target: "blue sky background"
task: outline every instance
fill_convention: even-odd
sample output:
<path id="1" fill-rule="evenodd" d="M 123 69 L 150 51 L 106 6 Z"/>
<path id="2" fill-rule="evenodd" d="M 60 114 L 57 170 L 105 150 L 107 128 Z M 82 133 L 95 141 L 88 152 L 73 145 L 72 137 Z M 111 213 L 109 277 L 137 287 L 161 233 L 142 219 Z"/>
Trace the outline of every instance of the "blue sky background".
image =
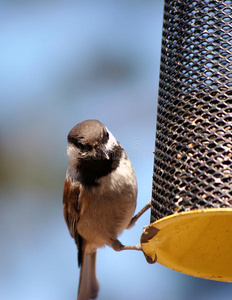
<path id="1" fill-rule="evenodd" d="M 68 162 L 66 152 L 66 136 L 70 129 L 79 122 L 91 118 L 98 119 L 108 127 L 124 147 L 130 157 L 136 171 L 139 189 L 137 211 L 148 201 L 151 195 L 156 112 L 162 27 L 163 1 L 157 0 L 130 0 L 28 1 L 0 0 L 0 98 L 1 102 L 0 117 L 0 176 L 1 180 L 0 187 L 0 300 L 57 300 L 76 299 L 76 295 L 79 277 L 76 260 L 76 247 L 66 228 L 62 212 L 62 192 L 66 169 Z M 118 253 L 107 247 L 98 251 L 97 272 L 100 283 L 99 299 L 123 300 L 130 299 L 162 300 L 207 299 L 228 299 L 232 293 L 232 284 L 198 279 L 170 270 L 158 264 L 148 265 L 140 252 L 126 252 Z M 119 240 L 126 244 L 138 244 L 143 226 L 149 224 L 149 212 L 147 212 L 132 229 L 123 233 Z"/>

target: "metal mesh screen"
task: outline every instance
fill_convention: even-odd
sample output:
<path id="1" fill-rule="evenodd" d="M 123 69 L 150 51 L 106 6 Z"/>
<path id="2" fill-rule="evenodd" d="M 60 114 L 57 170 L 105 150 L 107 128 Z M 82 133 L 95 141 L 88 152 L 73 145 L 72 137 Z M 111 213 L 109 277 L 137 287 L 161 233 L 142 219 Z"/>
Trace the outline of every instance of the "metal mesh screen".
<path id="1" fill-rule="evenodd" d="M 215 1 L 205 0 L 172 0 L 165 1 L 160 75 L 156 140 L 154 165 L 151 222 L 168 215 L 193 209 L 212 208 L 232 208 L 232 0 Z"/>

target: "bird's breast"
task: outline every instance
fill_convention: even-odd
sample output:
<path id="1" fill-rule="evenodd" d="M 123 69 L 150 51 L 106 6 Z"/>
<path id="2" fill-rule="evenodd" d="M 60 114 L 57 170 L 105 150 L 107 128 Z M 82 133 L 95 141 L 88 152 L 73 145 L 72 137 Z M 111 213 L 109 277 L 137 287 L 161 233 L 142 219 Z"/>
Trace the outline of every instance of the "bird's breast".
<path id="1" fill-rule="evenodd" d="M 128 225 L 133 215 L 136 206 L 137 190 L 136 178 L 131 179 L 127 178 L 127 180 L 123 179 L 121 175 L 115 171 L 100 179 L 97 186 L 89 187 L 84 188 L 81 193 L 80 196 L 81 215 L 78 224 L 78 231 L 81 236 L 87 240 L 95 242 L 100 247 L 109 243 L 111 239 L 116 239 Z"/>

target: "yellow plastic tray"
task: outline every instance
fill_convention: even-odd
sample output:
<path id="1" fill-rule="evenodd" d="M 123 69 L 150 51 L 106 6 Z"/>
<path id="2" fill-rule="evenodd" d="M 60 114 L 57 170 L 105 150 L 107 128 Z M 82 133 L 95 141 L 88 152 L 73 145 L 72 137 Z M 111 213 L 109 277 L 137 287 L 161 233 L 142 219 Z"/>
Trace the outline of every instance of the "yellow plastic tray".
<path id="1" fill-rule="evenodd" d="M 146 227 L 141 237 L 141 244 L 145 255 L 163 265 L 174 270 L 193 276 L 215 280 L 222 281 L 232 282 L 232 209 L 206 209 L 204 210 L 196 210 L 175 214 L 161 219 Z"/>

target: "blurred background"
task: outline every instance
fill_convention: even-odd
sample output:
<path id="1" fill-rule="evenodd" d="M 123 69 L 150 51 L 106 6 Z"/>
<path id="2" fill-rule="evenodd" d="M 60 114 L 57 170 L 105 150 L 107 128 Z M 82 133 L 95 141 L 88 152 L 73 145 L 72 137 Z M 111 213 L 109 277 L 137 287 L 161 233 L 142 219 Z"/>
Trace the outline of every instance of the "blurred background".
<path id="1" fill-rule="evenodd" d="M 0 97 L 1 101 L 0 118 L 0 174 L 1 178 L 0 191 L 0 300 L 57 300 L 76 299 L 79 276 L 76 259 L 77 253 L 75 244 L 69 233 L 63 218 L 62 207 L 62 194 L 65 175 L 68 162 L 66 152 L 66 136 L 71 128 L 78 123 L 89 118 L 99 119 L 108 127 L 122 144 L 130 157 L 136 171 L 139 189 L 137 211 L 150 199 L 152 184 L 153 154 L 155 138 L 155 127 L 162 28 L 163 0 L 104 0 L 92 1 L 86 0 L 52 1 L 0 0 Z M 134 251 L 118 253 L 107 247 L 98 251 L 97 271 L 100 283 L 99 299 L 123 300 L 130 299 L 162 300 L 203 299 L 228 299 L 232 293 L 232 284 L 194 278 L 168 269 L 158 264 L 149 265 L 141 253 Z M 126 244 L 138 244 L 143 226 L 149 224 L 150 216 L 148 211 L 130 231 L 125 231 L 119 239 Z"/>

